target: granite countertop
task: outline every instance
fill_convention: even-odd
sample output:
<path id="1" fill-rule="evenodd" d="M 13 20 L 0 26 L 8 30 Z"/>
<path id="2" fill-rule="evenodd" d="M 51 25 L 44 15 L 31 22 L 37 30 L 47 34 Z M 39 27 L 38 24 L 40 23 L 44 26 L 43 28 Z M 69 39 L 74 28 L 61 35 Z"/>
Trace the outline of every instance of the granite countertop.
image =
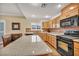
<path id="1" fill-rule="evenodd" d="M 60 35 L 64 35 L 64 33 L 52 32 L 50 33 L 48 33 L 55 36 Z"/>
<path id="2" fill-rule="evenodd" d="M 46 44 L 43 40 L 42 42 L 42 39 L 37 35 L 30 35 L 28 36 L 23 36 L 18 39 L 15 41 L 11 43 L 5 47 L 1 49 L 0 50 L 0 56 L 27 56 L 38 55 L 42 55 L 51 53 L 52 51 Z"/>
<path id="3" fill-rule="evenodd" d="M 59 35 L 64 35 L 64 33 L 54 32 L 43 32 L 41 33 L 45 33 L 56 36 Z"/>

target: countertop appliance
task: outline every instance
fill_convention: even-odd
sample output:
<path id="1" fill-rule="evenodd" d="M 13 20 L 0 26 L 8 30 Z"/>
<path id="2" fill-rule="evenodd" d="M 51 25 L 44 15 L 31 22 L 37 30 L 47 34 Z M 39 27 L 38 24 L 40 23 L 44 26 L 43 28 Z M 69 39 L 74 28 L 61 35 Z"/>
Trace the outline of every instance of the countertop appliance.
<path id="1" fill-rule="evenodd" d="M 60 22 L 60 27 L 68 27 L 75 26 L 79 26 L 79 16 L 76 15 L 62 20 Z"/>
<path id="2" fill-rule="evenodd" d="M 73 56 L 74 54 L 74 46 L 73 41 L 75 38 L 79 38 L 79 31 L 77 30 L 67 30 L 69 31 L 65 31 L 64 35 L 58 36 L 57 37 L 57 50 L 61 55 L 66 56 Z"/>

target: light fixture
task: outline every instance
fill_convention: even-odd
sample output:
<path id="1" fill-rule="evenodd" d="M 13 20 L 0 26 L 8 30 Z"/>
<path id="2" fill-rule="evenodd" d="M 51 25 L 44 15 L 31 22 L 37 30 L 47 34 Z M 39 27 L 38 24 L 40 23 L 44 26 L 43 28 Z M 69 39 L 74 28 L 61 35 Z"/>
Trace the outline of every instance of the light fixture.
<path id="1" fill-rule="evenodd" d="M 58 8 L 62 7 L 61 6 L 61 4 L 58 4 Z"/>
<path id="2" fill-rule="evenodd" d="M 45 8 L 46 8 L 48 4 L 46 3 L 32 3 L 31 5 L 38 7 Z"/>
<path id="3" fill-rule="evenodd" d="M 40 4 L 38 3 L 33 3 L 30 5 L 37 6 Z"/>
<path id="4" fill-rule="evenodd" d="M 35 18 L 36 18 L 36 15 L 33 15 L 30 17 Z"/>
<path id="5" fill-rule="evenodd" d="M 47 7 L 47 3 L 42 3 L 41 6 L 41 8 L 43 8 Z"/>
<path id="6" fill-rule="evenodd" d="M 32 6 L 39 7 L 41 4 L 42 3 L 31 3 Z"/>
<path id="7" fill-rule="evenodd" d="M 46 15 L 45 18 L 51 18 L 53 16 Z"/>
<path id="8" fill-rule="evenodd" d="M 70 7 L 70 9 L 74 9 L 74 7 Z"/>

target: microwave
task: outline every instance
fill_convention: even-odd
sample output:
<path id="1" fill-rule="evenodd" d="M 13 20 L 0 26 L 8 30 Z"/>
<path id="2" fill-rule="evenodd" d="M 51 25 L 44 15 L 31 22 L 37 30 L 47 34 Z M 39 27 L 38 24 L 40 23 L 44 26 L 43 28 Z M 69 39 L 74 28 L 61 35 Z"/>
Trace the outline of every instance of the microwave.
<path id="1" fill-rule="evenodd" d="M 75 15 L 77 16 L 74 16 L 64 19 L 60 21 L 60 27 L 68 27 L 75 26 L 79 26 L 79 16 Z"/>

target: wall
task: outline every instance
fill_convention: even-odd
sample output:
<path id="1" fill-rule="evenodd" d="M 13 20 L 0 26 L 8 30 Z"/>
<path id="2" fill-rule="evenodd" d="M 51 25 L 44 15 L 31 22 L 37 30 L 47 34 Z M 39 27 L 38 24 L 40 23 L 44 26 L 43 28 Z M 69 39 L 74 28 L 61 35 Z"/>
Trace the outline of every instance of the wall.
<path id="1" fill-rule="evenodd" d="M 30 27 L 29 26 L 28 20 L 24 17 L 16 16 L 0 16 L 0 20 L 4 20 L 6 23 L 5 27 L 6 25 L 5 30 L 5 34 L 18 33 L 25 33 L 26 32 L 26 28 Z M 20 23 L 20 30 L 12 30 L 12 22 L 16 22 Z"/>

